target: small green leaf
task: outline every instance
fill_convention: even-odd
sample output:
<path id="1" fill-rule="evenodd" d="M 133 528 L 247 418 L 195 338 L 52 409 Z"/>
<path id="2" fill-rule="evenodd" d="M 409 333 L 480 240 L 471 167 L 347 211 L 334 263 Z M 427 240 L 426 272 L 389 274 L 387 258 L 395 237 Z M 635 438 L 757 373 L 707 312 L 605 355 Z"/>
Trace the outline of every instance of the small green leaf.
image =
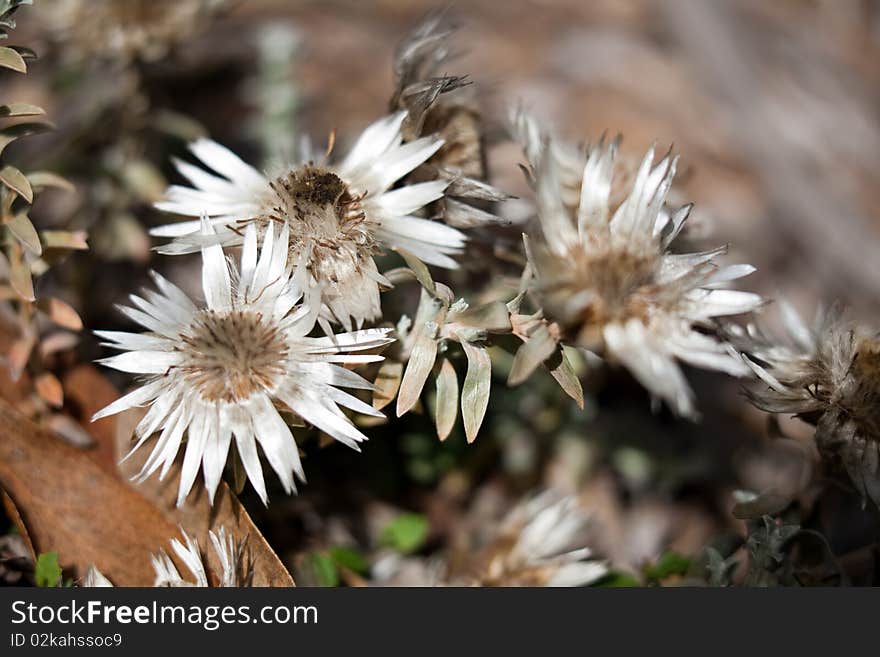
<path id="1" fill-rule="evenodd" d="M 691 565 L 691 560 L 673 551 L 667 551 L 653 564 L 646 566 L 643 571 L 646 577 L 650 580 L 659 582 L 664 580 L 673 575 L 683 575 L 687 573 Z"/>
<path id="2" fill-rule="evenodd" d="M 613 571 L 596 582 L 591 586 L 606 588 L 631 587 L 640 587 L 642 583 L 632 574 L 620 571 Z"/>
<path id="3" fill-rule="evenodd" d="M 326 554 L 316 552 L 311 555 L 311 565 L 317 581 L 321 586 L 328 587 L 334 587 L 339 585 L 339 574 L 335 564 L 332 558 Z"/>
<path id="4" fill-rule="evenodd" d="M 381 533 L 380 540 L 382 544 L 390 547 L 404 554 L 414 553 L 423 546 L 427 538 L 429 526 L 426 517 L 420 514 L 409 513 L 401 515 L 385 526 Z"/>
<path id="5" fill-rule="evenodd" d="M 329 549 L 329 556 L 336 565 L 347 569 L 361 575 L 366 575 L 369 571 L 369 564 L 362 554 L 354 548 L 340 546 L 336 546 Z"/>
<path id="6" fill-rule="evenodd" d="M 56 587 L 61 581 L 62 575 L 62 571 L 59 565 L 57 551 L 39 554 L 35 567 L 35 579 L 38 587 Z"/>

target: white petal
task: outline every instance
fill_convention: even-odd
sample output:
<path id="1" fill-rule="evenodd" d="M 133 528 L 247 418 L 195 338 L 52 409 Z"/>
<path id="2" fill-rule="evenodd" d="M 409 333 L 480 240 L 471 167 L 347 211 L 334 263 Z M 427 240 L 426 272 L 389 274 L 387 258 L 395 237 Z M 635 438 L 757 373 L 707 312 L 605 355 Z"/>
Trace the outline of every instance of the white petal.
<path id="1" fill-rule="evenodd" d="M 400 130 L 402 123 L 408 114 L 405 110 L 397 113 L 384 117 L 367 127 L 356 142 L 345 159 L 339 167 L 340 172 L 348 173 L 373 161 L 380 155 L 401 142 Z"/>
<path id="2" fill-rule="evenodd" d="M 127 352 L 96 361 L 108 367 L 129 373 L 148 374 L 163 374 L 179 363 L 180 356 L 177 352 L 142 350 L 138 351 Z"/>
<path id="3" fill-rule="evenodd" d="M 208 308 L 214 310 L 220 310 L 228 308 L 231 302 L 231 285 L 228 264 L 221 245 L 217 244 L 202 249 L 203 266 L 202 271 L 202 284 L 206 302 Z M 215 234 L 213 229 L 207 221 L 203 219 L 202 226 L 202 233 L 208 235 Z"/>

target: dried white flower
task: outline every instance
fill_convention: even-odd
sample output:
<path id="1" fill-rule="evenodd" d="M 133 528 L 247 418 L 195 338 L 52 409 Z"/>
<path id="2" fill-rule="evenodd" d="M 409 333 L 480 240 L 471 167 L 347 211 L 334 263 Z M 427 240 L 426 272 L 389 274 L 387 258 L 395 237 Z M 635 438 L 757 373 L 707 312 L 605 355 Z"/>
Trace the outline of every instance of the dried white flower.
<path id="1" fill-rule="evenodd" d="M 112 587 L 114 586 L 94 565 L 90 566 L 82 583 L 82 586 L 88 588 L 93 588 Z"/>
<path id="2" fill-rule="evenodd" d="M 265 504 L 267 497 L 257 444 L 289 493 L 295 489 L 293 474 L 305 481 L 296 443 L 281 413 L 293 413 L 355 450 L 365 437 L 340 410 L 340 405 L 361 413 L 382 417 L 376 410 L 338 387 L 369 389 L 373 387 L 359 375 L 339 365 L 380 361 L 382 356 L 342 353 L 374 349 L 390 342 L 385 329 L 372 329 L 322 337 L 307 337 L 314 327 L 318 308 L 300 304 L 306 271 L 288 266 L 288 224 L 267 227 L 258 256 L 257 227 L 253 223 L 245 229 L 240 268 L 230 268 L 220 245 L 204 246 L 202 280 L 207 307 L 199 308 L 178 288 L 154 272 L 152 276 L 160 292 L 146 291 L 143 298 L 131 295 L 135 308 L 122 307 L 124 314 L 151 331 L 145 334 L 110 331 L 95 332 L 112 347 L 125 352 L 102 361 L 106 366 L 142 376 L 142 386 L 96 413 L 95 419 L 147 403 L 151 407 L 136 429 L 137 441 L 134 452 L 156 431 L 161 433 L 140 474 L 141 481 L 161 467 L 164 478 L 187 436 L 178 495 L 180 505 L 190 490 L 201 466 L 208 495 L 213 499 L 233 441 L 247 476 Z M 205 219 L 201 235 L 211 237 L 215 232 Z"/>
<path id="3" fill-rule="evenodd" d="M 769 339 L 757 326 L 749 326 L 745 334 L 733 327 L 735 344 L 748 354 L 746 361 L 768 388 L 749 391 L 750 400 L 760 409 L 774 413 L 791 413 L 816 427 L 816 445 L 822 457 L 834 467 L 843 466 L 860 493 L 880 506 L 880 341 L 876 333 L 845 319 L 838 307 L 827 313 L 819 313 L 812 327 L 807 326 L 792 307 L 783 302 L 780 306 L 788 335 L 788 345 Z"/>
<path id="4" fill-rule="evenodd" d="M 184 563 L 196 581 L 191 582 L 183 578 L 167 553 L 163 549 L 151 558 L 156 575 L 154 587 L 208 587 L 210 583 L 204 561 L 197 542 L 188 535 L 185 531 L 181 530 L 185 542 L 181 543 L 178 539 L 172 539 L 171 545 L 174 552 Z M 252 578 L 252 569 L 250 564 L 246 562 L 244 551 L 245 545 L 244 541 L 236 543 L 231 534 L 227 533 L 223 526 L 209 533 L 212 546 L 220 562 L 222 570 L 218 585 L 222 587 L 240 587 L 249 586 Z"/>
<path id="5" fill-rule="evenodd" d="M 177 168 L 195 187 L 171 186 L 167 192 L 167 200 L 157 205 L 160 209 L 187 216 L 209 215 L 223 245 L 240 243 L 243 227 L 256 224 L 261 238 L 271 224 L 282 223 L 290 226 L 290 262 L 304 263 L 313 280 L 322 283 L 323 316 L 348 328 L 381 317 L 380 288 L 391 285 L 378 271 L 374 258 L 384 247 L 402 249 L 429 264 L 452 269 L 458 266 L 452 257 L 462 250 L 465 238 L 461 232 L 441 223 L 414 216 L 422 207 L 442 197 L 448 181 L 438 180 L 409 185 L 388 191 L 399 180 L 431 157 L 444 142 L 436 137 L 424 137 L 402 145 L 401 126 L 408 113 L 402 111 L 379 120 L 365 130 L 344 159 L 336 164 L 315 164 L 313 159 L 268 178 L 219 144 L 203 139 L 190 144 L 192 153 L 219 176 L 178 160 Z M 176 238 L 161 251 L 168 253 L 180 253 L 197 250 L 205 241 L 198 235 L 199 221 L 188 221 L 155 228 L 152 235 Z"/>
<path id="6" fill-rule="evenodd" d="M 529 250 L 535 277 L 534 291 L 547 319 L 558 325 L 562 341 L 600 354 L 627 367 L 655 397 L 665 400 L 679 415 L 695 417 L 693 394 L 675 360 L 740 376 L 750 372 L 727 344 L 698 329 L 711 327 L 712 318 L 750 312 L 763 302 L 758 295 L 718 287 L 755 271 L 748 265 L 719 266 L 714 260 L 725 251 L 724 247 L 700 253 L 674 254 L 668 250 L 688 217 L 689 205 L 669 214 L 663 208 L 675 171 L 677 159 L 669 155 L 653 166 L 654 149 L 646 153 L 628 195 L 615 209 L 610 201 L 617 141 L 606 145 L 603 141 L 590 150 L 580 175 L 578 201 L 573 206 L 565 191 L 572 185 L 561 173 L 571 171 L 559 163 L 574 156 L 556 148 L 548 138 L 538 155 L 532 139 L 526 145 L 534 172 L 540 230 Z"/>
<path id="7" fill-rule="evenodd" d="M 123 60 L 139 58 L 148 62 L 165 56 L 169 49 L 191 36 L 224 4 L 224 0 L 127 0 L 123 2 L 86 0 L 57 0 L 45 9 L 47 22 L 57 36 L 64 40 L 68 52 L 79 57 L 99 56 Z"/>
<path id="8" fill-rule="evenodd" d="M 582 586 L 592 583 L 609 571 L 604 563 L 590 559 L 591 551 L 586 545 L 591 516 L 574 497 L 563 497 L 551 489 L 514 507 L 503 523 L 498 535 L 484 551 L 476 576 L 477 583 L 484 586 Z"/>
<path id="9" fill-rule="evenodd" d="M 154 587 L 207 587 L 211 585 L 208 575 L 208 569 L 197 542 L 181 529 L 184 543 L 174 538 L 171 542 L 172 550 L 183 562 L 195 580 L 190 581 L 182 576 L 170 556 L 163 549 L 150 558 L 156 575 Z M 253 574 L 252 564 L 245 553 L 245 541 L 236 542 L 223 526 L 215 532 L 210 530 L 209 535 L 212 546 L 222 568 L 218 584 L 222 587 L 250 587 Z M 90 566 L 81 586 L 89 588 L 115 586 L 94 566 Z"/>

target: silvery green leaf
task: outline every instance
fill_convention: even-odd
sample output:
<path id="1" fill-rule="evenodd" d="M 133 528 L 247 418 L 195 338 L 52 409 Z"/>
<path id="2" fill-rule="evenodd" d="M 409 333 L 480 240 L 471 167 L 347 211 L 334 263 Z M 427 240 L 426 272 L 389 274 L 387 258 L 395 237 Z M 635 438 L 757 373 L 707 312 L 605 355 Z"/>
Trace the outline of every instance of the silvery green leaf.
<path id="1" fill-rule="evenodd" d="M 29 203 L 33 203 L 33 191 L 29 182 L 22 172 L 10 165 L 6 165 L 0 172 L 0 181 L 23 198 Z"/>
<path id="2" fill-rule="evenodd" d="M 4 105 L 0 105 L 0 117 L 11 117 L 34 116 L 46 114 L 45 112 L 41 107 L 27 103 L 9 103 Z"/>
<path id="3" fill-rule="evenodd" d="M 376 378 L 374 382 L 374 386 L 372 404 L 375 409 L 380 410 L 390 403 L 396 396 L 400 385 L 403 372 L 403 363 L 398 362 L 386 359 L 380 367 Z"/>
<path id="4" fill-rule="evenodd" d="M 441 441 L 445 440 L 453 428 L 457 415 L 459 388 L 456 372 L 449 360 L 444 358 L 441 365 L 440 370 L 436 378 L 436 403 L 435 422 L 438 436 Z"/>
<path id="5" fill-rule="evenodd" d="M 575 401 L 580 409 L 584 409 L 584 401 L 583 390 L 579 379 L 574 371 L 562 345 L 558 345 L 556 353 L 548 362 L 547 364 L 550 369 L 551 374 L 563 390 L 567 394 Z"/>
<path id="6" fill-rule="evenodd" d="M 75 188 L 73 184 L 58 174 L 46 171 L 36 171 L 26 175 L 33 189 L 40 189 L 50 187 L 61 189 L 70 192 L 74 192 Z"/>
<path id="7" fill-rule="evenodd" d="M 404 249 L 400 248 L 395 248 L 396 252 L 400 254 L 419 282 L 430 294 L 436 296 L 437 292 L 435 284 L 426 265 L 421 260 Z"/>
<path id="8" fill-rule="evenodd" d="M 467 440 L 470 444 L 476 437 L 483 420 L 488 405 L 491 383 L 491 362 L 488 352 L 485 347 L 466 342 L 461 342 L 468 360 L 468 368 L 461 395 L 461 402 L 462 414 Z"/>
<path id="9" fill-rule="evenodd" d="M 557 348 L 557 343 L 551 336 L 545 325 L 540 325 L 529 337 L 527 341 L 517 350 L 508 380 L 508 385 L 515 386 L 526 380 L 534 371 L 540 365 L 554 354 Z"/>
<path id="10" fill-rule="evenodd" d="M 5 224 L 11 233 L 27 248 L 34 254 L 39 255 L 43 252 L 39 237 L 31 221 L 25 212 L 20 212 L 12 216 L 13 217 Z"/>
<path id="11" fill-rule="evenodd" d="M 446 224 L 458 228 L 469 228 L 491 224 L 508 224 L 511 222 L 489 212 L 450 198 L 445 198 L 444 203 L 443 219 Z"/>
<path id="12" fill-rule="evenodd" d="M 466 326 L 478 328 L 491 332 L 500 333 L 509 332 L 511 328 L 509 313 L 506 304 L 500 301 L 494 301 L 484 305 L 470 308 L 456 315 L 455 322 Z"/>
<path id="13" fill-rule="evenodd" d="M 400 417 L 407 412 L 415 405 L 419 398 L 427 378 L 434 364 L 437 352 L 437 344 L 432 331 L 422 330 L 417 335 L 401 382 L 397 400 L 396 415 Z"/>
<path id="14" fill-rule="evenodd" d="M 27 71 L 27 66 L 22 56 L 15 50 L 9 47 L 0 47 L 0 67 L 10 69 L 17 72 L 24 73 Z"/>

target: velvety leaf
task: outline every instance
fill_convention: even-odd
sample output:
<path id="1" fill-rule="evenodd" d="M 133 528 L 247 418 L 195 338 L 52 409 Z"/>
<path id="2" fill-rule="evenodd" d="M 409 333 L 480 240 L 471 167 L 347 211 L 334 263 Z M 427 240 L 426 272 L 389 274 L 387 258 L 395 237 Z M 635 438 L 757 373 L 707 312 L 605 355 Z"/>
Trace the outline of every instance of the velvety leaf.
<path id="1" fill-rule="evenodd" d="M 0 130 L 0 155 L 7 145 L 18 138 L 32 134 L 35 134 L 51 130 L 53 126 L 47 122 L 25 122 L 6 127 Z"/>
<path id="2" fill-rule="evenodd" d="M 42 255 L 42 248 L 38 234 L 26 213 L 20 212 L 9 219 L 6 225 L 12 234 L 26 247 L 33 253 L 37 255 Z"/>
<path id="3" fill-rule="evenodd" d="M 20 170 L 10 165 L 8 165 L 0 169 L 0 182 L 2 182 L 8 187 L 17 193 L 29 203 L 33 203 L 33 191 L 29 182 L 25 175 Z"/>
<path id="4" fill-rule="evenodd" d="M 34 189 L 41 189 L 51 187 L 74 193 L 75 189 L 73 184 L 61 176 L 57 174 L 47 171 L 38 171 L 27 174 L 27 178 Z"/>
<path id="5" fill-rule="evenodd" d="M 15 49 L 8 47 L 0 47 L 0 66 L 17 72 L 24 73 L 28 70 L 24 59 Z"/>
<path id="6" fill-rule="evenodd" d="M 404 364 L 386 359 L 380 367 L 376 378 L 374 382 L 374 386 L 372 404 L 375 409 L 380 410 L 386 406 L 396 397 L 402 379 Z"/>
<path id="7" fill-rule="evenodd" d="M 435 422 L 438 436 L 441 441 L 445 440 L 451 432 L 457 416 L 459 389 L 457 376 L 454 368 L 448 359 L 443 358 L 439 373 L 436 378 L 436 403 Z"/>
<path id="8" fill-rule="evenodd" d="M 551 374 L 566 394 L 574 400 L 580 409 L 584 409 L 584 399 L 582 386 L 580 381 L 573 369 L 562 345 L 558 345 L 556 354 L 549 359 L 546 364 L 550 369 Z"/>
<path id="9" fill-rule="evenodd" d="M 553 355 L 556 349 L 557 343 L 551 336 L 546 326 L 541 325 L 535 330 L 517 351 L 508 379 L 508 385 L 515 386 L 523 382 L 533 373 L 536 368 Z"/>
<path id="10" fill-rule="evenodd" d="M 0 117 L 14 117 L 33 116 L 44 115 L 45 111 L 41 107 L 26 103 L 8 103 L 10 104 L 0 105 Z"/>
<path id="11" fill-rule="evenodd" d="M 461 402 L 462 416 L 468 443 L 474 442 L 484 418 L 489 399 L 491 386 L 491 362 L 488 352 L 485 347 L 466 342 L 461 343 L 468 360 L 468 367 L 461 394 Z"/>
<path id="12" fill-rule="evenodd" d="M 430 294 L 436 296 L 437 293 L 435 284 L 426 265 L 418 258 L 401 248 L 396 248 L 395 251 L 400 254 L 419 282 Z"/>
<path id="13" fill-rule="evenodd" d="M 480 306 L 469 308 L 461 313 L 457 314 L 454 321 L 459 324 L 471 327 L 483 329 L 490 332 L 502 333 L 511 331 L 510 315 L 505 302 L 496 301 Z"/>
<path id="14" fill-rule="evenodd" d="M 428 376 L 434 364 L 437 352 L 437 343 L 433 336 L 427 330 L 422 330 L 418 334 L 402 379 L 397 399 L 396 412 L 398 418 L 411 409 L 418 401 Z"/>

